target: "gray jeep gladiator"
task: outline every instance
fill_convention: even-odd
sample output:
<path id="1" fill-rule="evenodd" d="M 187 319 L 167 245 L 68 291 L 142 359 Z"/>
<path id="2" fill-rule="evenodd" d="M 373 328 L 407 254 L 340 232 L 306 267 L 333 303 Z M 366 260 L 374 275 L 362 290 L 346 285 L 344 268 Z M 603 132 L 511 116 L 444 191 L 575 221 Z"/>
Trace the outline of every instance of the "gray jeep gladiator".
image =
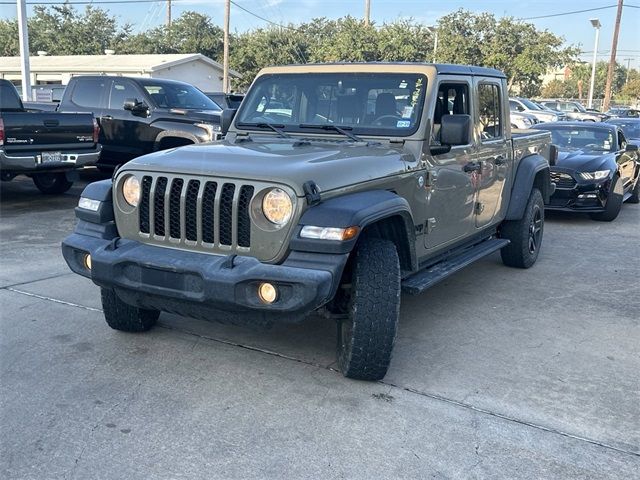
<path id="1" fill-rule="evenodd" d="M 317 311 L 338 322 L 338 365 L 346 377 L 375 380 L 383 378 L 389 366 L 399 318 L 401 291 L 416 295 L 476 260 L 499 250 L 506 266 L 530 268 L 539 256 L 543 232 L 544 204 L 555 189 L 549 179 L 550 135 L 546 132 L 511 133 L 505 75 L 496 70 L 469 66 L 398 63 L 309 65 L 268 68 L 259 73 L 238 111 L 222 112 L 223 141 L 152 153 L 131 161 L 119 169 L 112 180 L 88 184 L 79 201 L 76 231 L 63 241 L 63 255 L 71 269 L 100 286 L 105 319 L 111 328 L 132 332 L 146 331 L 154 325 L 161 311 L 221 321 L 266 324 L 298 321 Z"/>

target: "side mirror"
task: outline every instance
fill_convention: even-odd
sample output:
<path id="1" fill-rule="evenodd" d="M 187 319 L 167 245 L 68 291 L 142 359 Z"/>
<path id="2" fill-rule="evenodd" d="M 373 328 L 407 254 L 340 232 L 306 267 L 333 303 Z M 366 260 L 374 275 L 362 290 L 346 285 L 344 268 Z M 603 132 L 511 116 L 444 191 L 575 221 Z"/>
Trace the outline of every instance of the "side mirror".
<path id="1" fill-rule="evenodd" d="M 579 109 L 575 107 L 572 109 L 572 112 L 577 113 L 579 113 Z"/>
<path id="2" fill-rule="evenodd" d="M 148 107 L 146 103 L 135 98 L 127 98 L 123 105 L 123 109 L 130 111 L 135 114 L 146 111 Z"/>
<path id="3" fill-rule="evenodd" d="M 638 152 L 639 148 L 640 149 L 638 145 L 637 144 L 633 144 L 627 143 L 625 149 L 626 152 Z"/>
<path id="4" fill-rule="evenodd" d="M 440 140 L 443 145 L 457 146 L 460 145 L 466 145 L 471 143 L 471 117 L 467 114 L 454 114 L 452 115 L 444 115 L 441 120 Z"/>
<path id="5" fill-rule="evenodd" d="M 558 148 L 555 144 L 551 144 L 550 146 L 549 159 L 549 165 L 551 166 L 555 166 L 557 162 L 558 156 Z"/>
<path id="6" fill-rule="evenodd" d="M 226 135 L 232 123 L 236 113 L 238 109 L 224 109 L 220 116 L 220 122 L 222 135 Z"/>

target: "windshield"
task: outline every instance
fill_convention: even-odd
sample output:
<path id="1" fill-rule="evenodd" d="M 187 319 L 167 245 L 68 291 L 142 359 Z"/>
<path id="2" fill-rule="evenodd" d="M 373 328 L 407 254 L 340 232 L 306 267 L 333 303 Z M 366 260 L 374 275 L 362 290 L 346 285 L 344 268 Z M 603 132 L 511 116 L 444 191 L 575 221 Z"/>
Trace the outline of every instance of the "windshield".
<path id="1" fill-rule="evenodd" d="M 303 74 L 278 74 L 261 76 L 256 80 L 243 102 L 235 124 L 241 128 L 251 128 L 266 123 L 278 125 L 285 131 L 312 132 L 314 127 L 333 133 L 322 126 L 331 125 L 338 126 L 357 135 L 408 136 L 415 132 L 419 125 L 426 85 L 426 76 L 417 74 L 356 73 L 307 73 Z"/>
<path id="2" fill-rule="evenodd" d="M 580 103 L 574 102 L 573 101 L 570 105 L 578 109 L 578 111 L 583 112 L 587 112 L 587 111 L 584 106 L 583 107 Z"/>
<path id="3" fill-rule="evenodd" d="M 539 106 L 530 101 L 526 99 L 522 99 L 520 100 L 528 109 L 533 110 L 541 110 Z"/>
<path id="4" fill-rule="evenodd" d="M 221 111 L 220 107 L 199 90 L 191 85 L 179 83 L 144 81 L 141 81 L 142 85 L 159 108 L 178 109 L 191 109 Z"/>
<path id="5" fill-rule="evenodd" d="M 599 128 L 579 127 L 572 127 L 570 128 L 559 128 L 549 129 L 552 135 L 552 143 L 558 146 L 562 149 L 578 149 L 588 151 L 599 151 L 612 152 L 616 150 L 616 142 L 613 132 L 608 129 Z"/>
<path id="6" fill-rule="evenodd" d="M 609 123 L 611 123 L 618 126 L 622 129 L 624 134 L 627 139 L 640 139 L 640 121 L 623 122 L 617 121 L 613 121 Z"/>

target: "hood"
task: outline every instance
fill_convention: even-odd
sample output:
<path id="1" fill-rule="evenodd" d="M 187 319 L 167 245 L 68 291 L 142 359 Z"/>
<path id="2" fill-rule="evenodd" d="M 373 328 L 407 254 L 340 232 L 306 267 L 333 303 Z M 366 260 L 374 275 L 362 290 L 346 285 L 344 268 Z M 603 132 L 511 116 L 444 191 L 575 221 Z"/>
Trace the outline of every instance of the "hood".
<path id="1" fill-rule="evenodd" d="M 228 140 L 207 144 L 193 145 L 157 152 L 140 157 L 126 164 L 121 170 L 136 170 L 222 177 L 233 179 L 257 180 L 285 184 L 293 188 L 298 196 L 304 196 L 302 185 L 308 181 L 314 181 L 323 193 L 334 189 L 405 172 L 406 163 L 414 160 L 413 156 L 404 152 L 401 147 L 382 144 L 371 145 L 341 141 L 323 140 L 311 140 L 310 144 L 296 145 L 295 139 L 251 135 L 254 140 L 233 143 Z"/>
<path id="2" fill-rule="evenodd" d="M 213 110 L 198 110 L 176 109 L 167 109 L 163 110 L 163 114 L 177 119 L 181 119 L 185 121 L 204 122 L 216 124 L 220 124 L 220 118 L 221 112 Z"/>
<path id="3" fill-rule="evenodd" d="M 558 115 L 552 112 L 548 111 L 542 111 L 544 110 L 536 111 L 532 110 L 527 113 L 529 113 L 533 115 L 537 118 L 542 121 L 553 121 L 557 120 L 558 116 Z"/>
<path id="4" fill-rule="evenodd" d="M 560 150 L 558 153 L 558 158 L 556 162 L 556 166 L 579 172 L 588 172 L 607 169 L 616 169 L 615 153 L 603 153 L 579 150 Z"/>

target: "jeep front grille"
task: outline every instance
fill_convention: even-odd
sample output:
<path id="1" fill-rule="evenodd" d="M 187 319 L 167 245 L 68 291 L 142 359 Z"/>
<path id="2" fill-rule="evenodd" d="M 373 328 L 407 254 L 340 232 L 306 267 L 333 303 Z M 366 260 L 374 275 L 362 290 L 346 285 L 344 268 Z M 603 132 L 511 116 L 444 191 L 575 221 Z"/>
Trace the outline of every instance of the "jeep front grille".
<path id="1" fill-rule="evenodd" d="M 174 177 L 144 175 L 141 184 L 141 198 L 139 203 L 138 224 L 139 235 L 144 238 L 151 238 L 157 242 L 170 244 L 181 244 L 225 251 L 238 249 L 247 252 L 251 246 L 251 233 L 250 204 L 256 188 L 252 185 L 214 179 L 203 180 Z"/>

